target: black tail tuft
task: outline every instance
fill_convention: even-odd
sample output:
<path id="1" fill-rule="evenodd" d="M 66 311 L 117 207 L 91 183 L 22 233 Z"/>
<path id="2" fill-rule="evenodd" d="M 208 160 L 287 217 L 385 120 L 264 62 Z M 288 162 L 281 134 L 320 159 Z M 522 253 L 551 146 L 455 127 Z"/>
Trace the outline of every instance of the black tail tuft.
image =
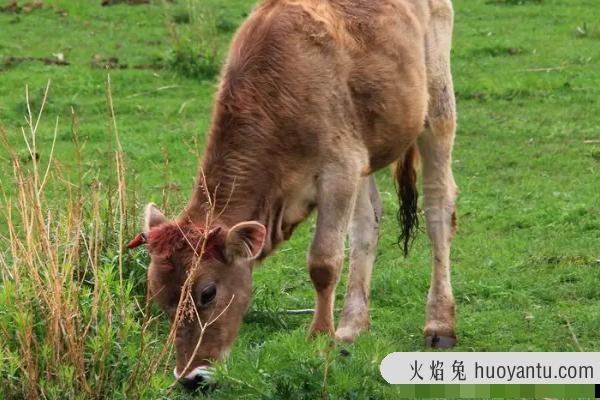
<path id="1" fill-rule="evenodd" d="M 417 212 L 418 193 L 416 185 L 417 176 L 416 171 L 416 165 L 418 161 L 418 153 L 416 145 L 412 145 L 407 151 L 403 159 L 399 160 L 396 164 L 395 177 L 396 188 L 399 200 L 399 208 L 397 216 L 401 231 L 398 242 L 398 245 L 403 247 L 404 256 L 406 257 L 415 238 L 419 227 L 418 210 Z"/>

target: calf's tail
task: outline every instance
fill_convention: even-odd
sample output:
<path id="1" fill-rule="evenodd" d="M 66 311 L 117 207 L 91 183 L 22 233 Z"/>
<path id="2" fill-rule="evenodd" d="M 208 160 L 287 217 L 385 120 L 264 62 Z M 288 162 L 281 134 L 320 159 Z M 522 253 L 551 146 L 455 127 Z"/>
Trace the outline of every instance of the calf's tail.
<path id="1" fill-rule="evenodd" d="M 412 144 L 406 152 L 403 158 L 396 162 L 394 174 L 396 189 L 399 201 L 399 208 L 397 213 L 397 217 L 401 231 L 397 244 L 403 248 L 404 256 L 406 257 L 415 238 L 419 227 L 419 223 L 417 205 L 418 200 L 417 181 L 417 169 L 419 161 L 419 154 L 416 144 Z"/>

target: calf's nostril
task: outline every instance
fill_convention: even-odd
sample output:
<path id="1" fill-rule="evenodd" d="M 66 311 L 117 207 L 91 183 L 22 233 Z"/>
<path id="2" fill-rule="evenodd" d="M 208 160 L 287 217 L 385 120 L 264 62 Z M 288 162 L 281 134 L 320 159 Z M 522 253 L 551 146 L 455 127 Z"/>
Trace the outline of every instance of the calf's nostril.
<path id="1" fill-rule="evenodd" d="M 182 376 L 178 373 L 176 367 L 174 370 L 174 376 L 177 381 L 183 385 L 186 389 L 195 391 L 196 390 L 200 390 L 204 391 L 213 387 L 211 376 L 212 371 L 206 367 L 197 367 L 185 376 Z"/>

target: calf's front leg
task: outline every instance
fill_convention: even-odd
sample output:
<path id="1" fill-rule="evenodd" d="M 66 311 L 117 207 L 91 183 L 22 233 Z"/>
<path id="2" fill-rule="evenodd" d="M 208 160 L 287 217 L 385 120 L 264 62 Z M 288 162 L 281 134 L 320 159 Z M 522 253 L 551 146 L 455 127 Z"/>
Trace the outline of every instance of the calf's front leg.
<path id="1" fill-rule="evenodd" d="M 354 205 L 359 179 L 358 169 L 349 164 L 343 164 L 324 172 L 319 178 L 318 187 L 318 211 L 316 231 L 309 253 L 308 264 L 310 277 L 316 290 L 316 303 L 315 312 L 310 329 L 310 334 L 326 333 L 333 336 L 334 330 L 333 315 L 335 292 L 344 260 L 344 244 L 350 216 Z"/>
<path id="2" fill-rule="evenodd" d="M 348 282 L 344 305 L 335 335 L 337 340 L 352 342 L 358 335 L 369 327 L 369 295 L 371 276 L 377 250 L 379 227 L 379 222 L 382 212 L 382 205 L 376 185 L 375 178 L 371 176 L 362 178 L 349 226 L 349 235 L 350 249 Z"/>

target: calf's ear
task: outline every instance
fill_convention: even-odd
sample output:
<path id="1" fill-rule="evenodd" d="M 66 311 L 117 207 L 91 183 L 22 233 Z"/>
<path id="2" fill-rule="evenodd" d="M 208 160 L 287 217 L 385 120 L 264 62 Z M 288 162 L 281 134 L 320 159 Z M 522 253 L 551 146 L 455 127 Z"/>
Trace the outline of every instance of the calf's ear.
<path id="1" fill-rule="evenodd" d="M 150 203 L 145 207 L 144 218 L 144 233 L 148 233 L 150 229 L 168 221 L 166 217 L 165 217 L 154 203 Z"/>
<path id="2" fill-rule="evenodd" d="M 229 261 L 242 260 L 255 260 L 261 253 L 265 242 L 266 232 L 266 228 L 258 222 L 254 221 L 247 221 L 236 224 L 232 227 L 227 234 L 225 242 L 225 254 Z"/>

